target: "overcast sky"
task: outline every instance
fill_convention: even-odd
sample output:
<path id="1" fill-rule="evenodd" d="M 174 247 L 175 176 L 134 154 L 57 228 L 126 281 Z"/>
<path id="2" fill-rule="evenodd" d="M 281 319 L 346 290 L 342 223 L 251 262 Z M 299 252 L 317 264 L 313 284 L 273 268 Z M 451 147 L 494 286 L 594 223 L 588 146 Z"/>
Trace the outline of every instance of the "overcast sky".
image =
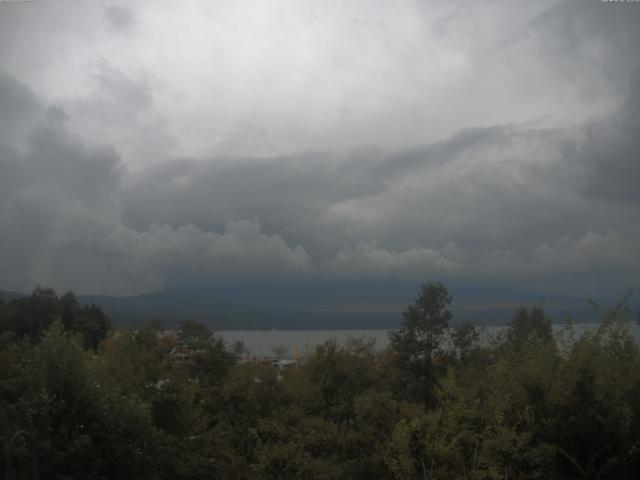
<path id="1" fill-rule="evenodd" d="M 640 2 L 472 0 L 234 1 L 33 1 L 0 3 L 0 288 L 25 291 L 39 283 L 82 293 L 133 294 L 185 285 L 251 281 L 346 282 L 442 280 L 550 293 L 619 295 L 640 284 Z"/>

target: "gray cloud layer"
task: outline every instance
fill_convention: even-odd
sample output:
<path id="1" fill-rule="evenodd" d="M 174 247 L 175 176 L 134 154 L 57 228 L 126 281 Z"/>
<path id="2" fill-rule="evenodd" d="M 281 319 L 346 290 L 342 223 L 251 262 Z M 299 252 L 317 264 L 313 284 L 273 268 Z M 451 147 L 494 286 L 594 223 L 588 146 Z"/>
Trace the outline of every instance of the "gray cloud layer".
<path id="1" fill-rule="evenodd" d="M 163 65 L 155 68 L 144 54 L 157 54 L 147 41 L 156 37 L 167 9 L 152 17 L 145 2 L 131 6 L 81 7 L 82 15 L 45 28 L 35 8 L 48 9 L 46 3 L 0 17 L 0 54 L 4 70 L 0 75 L 0 288 L 29 289 L 37 282 L 87 293 L 136 293 L 183 284 L 252 280 L 275 281 L 390 281 L 434 278 L 482 283 L 515 284 L 527 288 L 580 294 L 587 290 L 613 291 L 634 285 L 640 273 L 640 168 L 640 62 L 638 58 L 640 6 L 577 2 L 550 2 L 539 8 L 508 2 L 479 7 L 463 2 L 406 3 L 388 19 L 360 4 L 352 11 L 354 23 L 344 24 L 339 5 L 301 12 L 285 2 L 280 16 L 251 2 L 220 11 L 219 34 L 249 42 L 244 54 L 241 45 L 212 43 L 188 54 L 198 62 L 205 53 L 236 72 L 233 80 L 227 72 L 206 91 L 201 83 L 211 78 L 208 64 L 184 77 L 174 67 L 180 64 L 180 40 Z M 260 30 L 277 22 L 297 39 L 308 26 L 308 44 L 301 46 L 308 63 L 291 69 L 290 98 L 268 83 L 283 78 L 279 59 L 263 63 L 251 53 L 254 38 L 244 31 L 234 33 L 230 27 L 246 20 Z M 67 58 L 49 66 L 46 49 L 31 61 L 19 56 L 1 40 L 22 38 L 16 23 L 45 29 L 32 39 L 35 45 L 46 40 L 91 59 L 74 67 Z M 204 35 L 200 17 L 187 8 L 175 18 Z M 330 26 L 346 42 L 343 49 L 318 44 Z M 264 99 L 253 94 L 255 72 L 263 74 Z M 58 81 L 62 72 L 79 74 L 65 89 Z M 126 40 L 132 51 L 117 57 L 111 50 Z M 285 50 L 285 59 L 301 62 L 302 52 Z M 205 3 L 192 2 L 195 13 L 207 15 Z M 243 72 L 234 53 L 248 62 Z M 443 125 L 428 130 L 440 114 Z M 236 96 L 228 96 L 235 80 Z"/>

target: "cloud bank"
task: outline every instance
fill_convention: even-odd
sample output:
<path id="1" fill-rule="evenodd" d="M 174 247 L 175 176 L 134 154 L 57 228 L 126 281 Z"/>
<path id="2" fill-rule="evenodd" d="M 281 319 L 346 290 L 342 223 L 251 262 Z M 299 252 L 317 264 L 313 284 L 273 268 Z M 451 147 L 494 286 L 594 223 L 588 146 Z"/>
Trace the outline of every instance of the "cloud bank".
<path id="1" fill-rule="evenodd" d="M 354 2 L 348 6 L 330 2 L 302 7 L 298 2 L 191 2 L 185 5 L 141 1 L 132 5 L 115 3 L 74 5 L 74 15 L 65 15 L 71 4 L 1 4 L 0 34 L 0 288 L 26 290 L 40 283 L 84 293 L 132 294 L 184 285 L 252 281 L 285 282 L 419 281 L 432 278 L 578 294 L 595 290 L 615 292 L 636 285 L 640 272 L 640 162 L 640 62 L 638 58 L 640 7 L 589 2 Z"/>

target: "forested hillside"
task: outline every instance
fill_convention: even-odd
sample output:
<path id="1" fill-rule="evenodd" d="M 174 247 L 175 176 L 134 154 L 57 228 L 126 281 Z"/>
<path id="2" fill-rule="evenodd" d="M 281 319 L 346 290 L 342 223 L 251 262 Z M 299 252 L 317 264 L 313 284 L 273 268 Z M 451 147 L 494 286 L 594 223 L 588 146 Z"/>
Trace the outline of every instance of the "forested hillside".
<path id="1" fill-rule="evenodd" d="M 12 434 L 23 429 L 35 440 L 42 479 L 431 479 L 636 478 L 640 467 L 640 348 L 630 335 L 628 315 L 623 302 L 609 312 L 601 312 L 601 324 L 578 336 L 570 322 L 556 335 L 542 307 L 519 308 L 505 332 L 482 345 L 475 327 L 466 324 L 450 330 L 452 297 L 441 283 L 426 283 L 403 313 L 401 329 L 392 334 L 390 348 L 378 353 L 364 338 L 342 346 L 330 341 L 316 348 L 295 368 L 281 369 L 246 358 L 240 348 L 232 349 L 204 325 L 186 321 L 174 335 L 167 335 L 148 324 L 136 331 L 125 328 L 110 331 L 108 320 L 97 307 L 79 305 L 71 293 L 61 296 L 48 289 L 37 289 L 31 296 L 2 303 L 0 309 L 0 445 L 4 459 Z M 10 455 L 18 478 L 30 478 L 31 453 L 19 443 Z"/>

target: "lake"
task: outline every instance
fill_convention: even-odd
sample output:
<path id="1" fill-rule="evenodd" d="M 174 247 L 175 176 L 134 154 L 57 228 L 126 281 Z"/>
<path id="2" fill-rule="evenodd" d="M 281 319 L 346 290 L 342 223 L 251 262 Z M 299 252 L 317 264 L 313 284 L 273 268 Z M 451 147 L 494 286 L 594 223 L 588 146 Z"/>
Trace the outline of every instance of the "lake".
<path id="1" fill-rule="evenodd" d="M 243 342 L 253 356 L 274 356 L 274 349 L 286 351 L 286 356 L 293 356 L 304 355 L 306 348 L 312 348 L 334 337 L 338 343 L 343 345 L 350 338 L 360 338 L 365 337 L 375 340 L 375 348 L 381 350 L 385 348 L 389 342 L 388 334 L 390 330 L 386 329 L 364 329 L 360 330 L 237 330 L 217 331 L 229 344 L 239 340 Z M 481 327 L 481 339 L 486 341 L 492 336 L 506 328 L 502 326 Z M 574 329 L 578 335 L 585 330 L 595 328 L 598 324 L 574 324 Z M 636 341 L 640 341 L 640 325 L 632 322 L 631 329 Z M 554 324 L 553 328 L 557 331 L 564 329 L 564 324 Z"/>

